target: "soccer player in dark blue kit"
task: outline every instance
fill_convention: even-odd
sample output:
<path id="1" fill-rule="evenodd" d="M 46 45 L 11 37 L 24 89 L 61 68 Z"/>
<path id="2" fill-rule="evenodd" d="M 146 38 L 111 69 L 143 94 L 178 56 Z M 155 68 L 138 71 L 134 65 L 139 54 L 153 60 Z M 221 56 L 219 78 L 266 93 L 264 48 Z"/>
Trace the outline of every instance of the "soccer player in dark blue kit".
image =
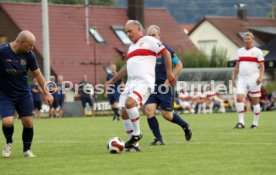
<path id="1" fill-rule="evenodd" d="M 63 106 L 65 98 L 65 93 L 64 89 L 65 87 L 63 85 L 63 77 L 62 75 L 58 75 L 57 80 L 57 97 L 59 109 L 58 108 L 57 117 L 59 118 L 63 117 Z"/>
<path id="2" fill-rule="evenodd" d="M 109 102 L 111 106 L 112 110 L 114 112 L 114 116 L 113 119 L 114 121 L 117 117 L 117 120 L 120 120 L 119 108 L 118 105 L 120 94 L 120 88 L 121 80 L 119 80 L 112 85 L 110 85 L 106 91 Z M 113 76 L 117 73 L 116 69 L 116 65 L 114 64 L 110 64 L 109 68 L 111 71 L 107 76 L 106 81 L 108 81 L 113 78 Z"/>
<path id="3" fill-rule="evenodd" d="M 40 112 L 42 104 L 41 99 L 41 92 L 42 92 L 41 88 L 38 83 L 36 78 L 33 79 L 33 84 L 31 84 L 31 91 L 33 100 L 34 110 L 34 118 L 36 119 L 40 118 Z"/>
<path id="4" fill-rule="evenodd" d="M 49 106 L 49 118 L 57 118 L 58 116 L 59 99 L 58 98 L 58 89 L 56 81 L 56 77 L 53 75 L 51 76 L 50 77 L 50 82 L 48 83 L 49 85 L 49 90 L 52 95 L 54 99 L 53 103 Z"/>
<path id="5" fill-rule="evenodd" d="M 79 84 L 79 93 L 81 98 L 82 106 L 82 112 L 84 117 L 86 117 L 86 104 L 87 102 L 89 106 L 92 114 L 95 118 L 96 115 L 94 109 L 94 104 L 92 96 L 93 96 L 94 92 L 94 90 L 92 84 L 89 82 L 86 74 L 84 74 L 83 77 L 83 82 L 82 80 Z"/>
<path id="6" fill-rule="evenodd" d="M 154 93 L 151 94 L 147 101 L 145 105 L 145 113 L 146 113 L 149 126 L 151 129 L 155 138 L 151 145 L 165 145 L 159 128 L 159 124 L 157 119 L 155 116 L 155 112 L 158 107 L 161 107 L 162 116 L 167 120 L 180 126 L 184 131 L 186 140 L 188 141 L 192 138 L 192 133 L 187 122 L 183 120 L 180 116 L 172 112 L 173 108 L 173 99 L 174 101 L 173 89 L 169 85 L 168 81 L 166 78 L 166 70 L 164 60 L 162 56 L 157 58 L 156 66 L 155 71 L 156 69 L 155 80 L 155 88 Z M 182 69 L 182 64 L 176 55 L 172 48 L 164 44 L 167 49 L 171 53 L 172 63 L 175 67 L 173 73 L 175 77 L 179 74 Z M 156 25 L 150 25 L 147 30 L 147 35 L 154 37 L 160 40 L 160 28 Z"/>
<path id="7" fill-rule="evenodd" d="M 33 126 L 33 112 L 32 114 L 34 108 L 30 88 L 28 84 L 28 78 L 27 74 L 28 70 L 32 71 L 40 86 L 45 96 L 45 99 L 48 104 L 51 104 L 53 100 L 52 96 L 47 89 L 45 80 L 39 68 L 34 54 L 31 50 L 33 49 L 35 42 L 35 37 L 30 31 L 24 30 L 19 33 L 15 41 L 8 44 L 4 44 L 0 45 L 0 113 L 2 120 L 2 130 L 6 140 L 6 143 L 2 151 L 3 158 L 7 158 L 11 156 L 11 151 L 13 142 L 14 122 L 14 115 L 16 110 L 22 122 L 23 128 L 22 136 L 23 144 L 23 157 L 35 157 L 31 150 L 31 146 L 33 138 L 34 131 Z"/>

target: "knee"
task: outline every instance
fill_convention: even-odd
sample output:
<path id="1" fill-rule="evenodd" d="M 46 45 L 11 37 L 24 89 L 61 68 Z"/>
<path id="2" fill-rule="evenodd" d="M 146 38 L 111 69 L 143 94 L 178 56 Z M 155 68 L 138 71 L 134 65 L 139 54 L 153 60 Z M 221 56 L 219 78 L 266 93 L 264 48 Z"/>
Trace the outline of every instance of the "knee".
<path id="1" fill-rule="evenodd" d="M 12 127 L 13 125 L 13 117 L 5 117 L 7 118 L 3 118 L 2 121 L 2 125 L 6 127 Z"/>
<path id="2" fill-rule="evenodd" d="M 25 128 L 32 128 L 33 126 L 33 121 L 31 117 L 25 117 L 27 118 L 22 118 L 22 123 Z"/>
<path id="3" fill-rule="evenodd" d="M 168 115 L 162 117 L 168 121 L 171 121 L 172 120 L 172 116 L 166 116 Z"/>
<path id="4" fill-rule="evenodd" d="M 145 113 L 147 117 L 148 118 L 152 118 L 154 115 L 154 109 L 150 108 L 152 107 L 146 106 L 145 109 Z"/>
<path id="5" fill-rule="evenodd" d="M 241 96 L 237 96 L 237 99 L 236 99 L 238 103 L 240 103 L 244 101 L 244 98 Z"/>
<path id="6" fill-rule="evenodd" d="M 173 117 L 173 116 L 172 112 L 163 112 L 163 115 L 162 115 L 164 119 L 169 120 L 167 121 L 171 121 Z"/>
<path id="7" fill-rule="evenodd" d="M 128 109 L 130 109 L 137 106 L 136 101 L 133 99 L 129 97 L 129 99 L 128 97 L 126 101 L 125 102 L 125 107 Z"/>

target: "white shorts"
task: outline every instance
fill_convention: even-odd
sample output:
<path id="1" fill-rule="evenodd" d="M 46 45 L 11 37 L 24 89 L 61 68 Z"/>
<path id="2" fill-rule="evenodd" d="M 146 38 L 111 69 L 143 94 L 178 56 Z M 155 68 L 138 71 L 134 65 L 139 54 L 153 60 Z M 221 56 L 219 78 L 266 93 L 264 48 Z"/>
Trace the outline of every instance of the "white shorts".
<path id="1" fill-rule="evenodd" d="M 190 108 L 191 108 L 191 105 L 189 101 L 180 101 L 179 104 L 183 109 Z"/>
<path id="2" fill-rule="evenodd" d="M 139 106 L 143 106 L 145 102 L 146 102 L 150 95 L 152 90 L 152 86 L 151 86 L 144 82 L 137 80 L 133 80 L 131 81 L 127 81 L 124 92 L 121 93 L 119 100 L 119 107 L 125 107 L 125 102 L 128 97 L 130 97 L 134 99 Z"/>
<path id="3" fill-rule="evenodd" d="M 257 78 L 245 78 L 239 77 L 237 84 L 237 89 L 236 93 L 239 94 L 244 94 L 246 97 L 247 93 L 250 97 L 260 97 L 261 95 L 261 84 L 257 85 L 256 80 L 257 82 Z"/>

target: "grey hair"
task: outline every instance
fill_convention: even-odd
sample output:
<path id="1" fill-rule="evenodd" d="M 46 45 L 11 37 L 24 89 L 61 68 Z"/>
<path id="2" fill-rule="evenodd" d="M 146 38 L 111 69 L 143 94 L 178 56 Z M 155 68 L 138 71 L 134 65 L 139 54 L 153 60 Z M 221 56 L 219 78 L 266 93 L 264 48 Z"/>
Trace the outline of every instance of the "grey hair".
<path id="1" fill-rule="evenodd" d="M 245 32 L 243 36 L 244 39 L 246 36 L 251 36 L 253 40 L 254 38 L 254 37 L 253 33 L 249 32 Z"/>
<path id="2" fill-rule="evenodd" d="M 126 24 L 132 24 L 136 26 L 137 26 L 139 31 L 143 32 L 144 29 L 143 28 L 142 24 L 137 20 L 128 20 Z"/>
<path id="3" fill-rule="evenodd" d="M 156 29 L 159 35 L 160 33 L 160 27 L 156 25 L 150 25 L 147 29 L 147 30 L 152 29 Z"/>

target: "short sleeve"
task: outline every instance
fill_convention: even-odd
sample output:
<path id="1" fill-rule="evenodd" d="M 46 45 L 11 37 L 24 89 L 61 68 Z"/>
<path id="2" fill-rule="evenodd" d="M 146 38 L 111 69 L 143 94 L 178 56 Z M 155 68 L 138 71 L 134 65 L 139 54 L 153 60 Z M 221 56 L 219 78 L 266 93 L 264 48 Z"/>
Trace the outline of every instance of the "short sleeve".
<path id="1" fill-rule="evenodd" d="M 164 45 L 163 46 L 162 42 L 153 37 L 149 36 L 145 36 L 147 37 L 145 38 L 150 46 L 151 50 L 152 51 L 158 55 L 161 55 L 166 49 Z"/>
<path id="2" fill-rule="evenodd" d="M 259 63 L 262 62 L 264 62 L 265 61 L 262 50 L 259 49 L 258 56 L 257 54 L 257 59 Z"/>
<path id="3" fill-rule="evenodd" d="M 29 67 L 31 71 L 34 71 L 39 68 L 36 58 L 33 52 L 31 51 L 30 51 L 29 55 L 28 59 L 29 58 L 28 62 L 29 60 L 28 64 L 29 62 Z"/>
<path id="4" fill-rule="evenodd" d="M 172 63 L 174 65 L 176 65 L 179 61 L 179 59 L 175 53 L 175 51 L 169 46 L 165 44 L 166 49 L 170 52 Z"/>

